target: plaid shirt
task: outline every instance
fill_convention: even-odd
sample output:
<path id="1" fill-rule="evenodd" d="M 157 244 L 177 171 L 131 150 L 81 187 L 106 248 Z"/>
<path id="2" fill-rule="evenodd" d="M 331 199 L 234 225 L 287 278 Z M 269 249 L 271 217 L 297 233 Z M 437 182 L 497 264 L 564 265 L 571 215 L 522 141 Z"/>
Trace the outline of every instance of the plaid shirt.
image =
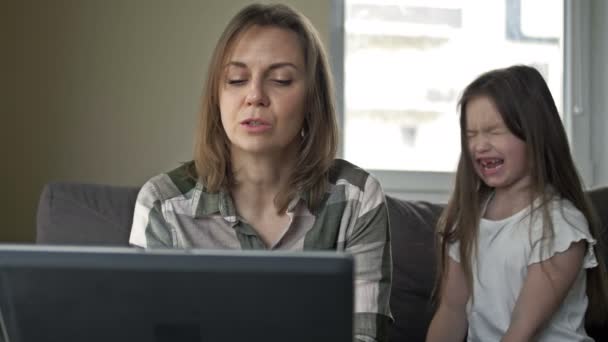
<path id="1" fill-rule="evenodd" d="M 137 199 L 130 239 L 132 245 L 147 248 L 163 247 L 174 248 L 321 250 L 333 250 L 351 253 L 355 261 L 355 302 L 354 329 L 355 339 L 359 341 L 385 341 L 390 318 L 389 303 L 391 279 L 391 253 L 390 248 L 388 214 L 383 192 L 378 181 L 363 170 L 345 161 L 337 159 L 331 171 L 327 193 L 321 205 L 314 213 L 310 211 L 303 196 L 299 196 L 290 202 L 286 211 L 291 220 L 284 234 L 273 246 L 267 247 L 256 233 L 254 229 L 238 216 L 229 193 L 225 192 L 209 193 L 202 184 L 189 177 L 187 171 L 193 164 L 188 163 L 170 172 L 156 176 L 143 185 Z"/>

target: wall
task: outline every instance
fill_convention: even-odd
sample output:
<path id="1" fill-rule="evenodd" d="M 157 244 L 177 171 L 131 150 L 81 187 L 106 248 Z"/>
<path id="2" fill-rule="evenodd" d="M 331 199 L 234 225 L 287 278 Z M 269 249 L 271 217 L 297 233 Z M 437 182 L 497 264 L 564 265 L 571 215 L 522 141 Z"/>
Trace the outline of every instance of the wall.
<path id="1" fill-rule="evenodd" d="M 189 158 L 192 151 L 192 135 L 201 87 L 211 49 L 227 20 L 247 1 L 161 0 L 2 0 L 0 6 L 0 149 L 2 159 L 0 178 L 0 214 L 4 221 L 0 229 L 0 241 L 31 241 L 34 237 L 35 215 L 38 196 L 44 184 L 53 180 L 65 180 L 128 185 L 140 184 L 153 175 L 168 169 Z M 608 69 L 605 62 L 608 58 L 608 4 L 603 0 L 592 0 L 591 37 L 591 103 L 593 135 L 594 185 L 608 185 L 608 140 L 605 133 L 608 129 Z M 325 41 L 329 41 L 331 1 L 323 0 L 286 0 L 306 14 L 320 31 Z M 413 199 L 444 200 L 448 194 L 394 194 L 400 197 Z"/>
<path id="2" fill-rule="evenodd" d="M 593 0 L 591 3 L 592 8 L 591 25 L 591 66 L 590 71 L 591 81 L 591 92 L 590 94 L 592 118 L 592 156 L 595 164 L 594 171 L 594 186 L 608 186 L 608 133 L 608 88 L 608 46 L 608 24 L 606 20 L 608 17 L 608 3 L 604 0 Z"/>
<path id="3" fill-rule="evenodd" d="M 19 205 L 17 196 L 19 196 L 13 169 L 19 167 L 19 161 L 16 147 L 19 143 L 16 127 L 17 122 L 14 116 L 15 108 L 15 89 L 14 85 L 15 75 L 15 18 L 12 14 L 12 3 L 0 0 L 0 125 L 0 213 L 3 219 L 9 218 L 0 227 L 0 242 L 3 236 L 9 236 L 14 225 L 13 214 Z"/>
<path id="4" fill-rule="evenodd" d="M 176 166 L 179 162 L 191 159 L 196 114 L 207 63 L 213 46 L 227 21 L 248 1 L 154 0 L 9 0 L 2 3 L 2 22 L 11 28 L 3 31 L 9 35 L 0 40 L 3 55 L 8 54 L 15 57 L 14 62 L 0 61 L 0 65 L 13 71 L 0 84 L 15 93 L 1 92 L 15 101 L 8 104 L 2 96 L 2 123 L 0 133 L 3 139 L 2 191 L 6 191 L 1 204 L 3 223 L 0 233 L 0 241 L 32 241 L 34 237 L 35 214 L 38 197 L 44 184 L 53 180 L 63 180 L 126 185 L 137 185 L 154 175 Z M 330 2 L 323 0 L 285 0 L 308 16 L 327 42 L 329 35 Z"/>

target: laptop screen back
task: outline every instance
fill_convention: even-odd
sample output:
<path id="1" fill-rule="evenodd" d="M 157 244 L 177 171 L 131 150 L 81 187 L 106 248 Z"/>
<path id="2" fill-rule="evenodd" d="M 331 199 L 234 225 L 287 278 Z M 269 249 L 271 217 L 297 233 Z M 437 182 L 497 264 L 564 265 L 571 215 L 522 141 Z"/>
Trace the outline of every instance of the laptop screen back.
<path id="1" fill-rule="evenodd" d="M 6 342 L 75 341 L 155 342 L 310 341 L 352 341 L 353 293 L 353 261 L 349 256 L 327 252 L 303 253 L 226 251 L 141 250 L 124 248 L 68 248 L 33 246 L 2 246 L 0 250 L 0 311 L 7 331 Z"/>

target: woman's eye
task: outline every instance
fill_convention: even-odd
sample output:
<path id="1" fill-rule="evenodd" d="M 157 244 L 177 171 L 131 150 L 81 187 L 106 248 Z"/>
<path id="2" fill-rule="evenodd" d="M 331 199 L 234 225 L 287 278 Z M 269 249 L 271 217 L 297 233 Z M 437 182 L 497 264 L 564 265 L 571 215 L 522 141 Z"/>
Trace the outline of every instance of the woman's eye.
<path id="1" fill-rule="evenodd" d="M 272 80 L 276 83 L 280 85 L 286 86 L 291 84 L 292 82 L 292 80 L 288 80 L 274 79 L 276 80 Z"/>
<path id="2" fill-rule="evenodd" d="M 246 80 L 242 79 L 230 79 L 226 82 L 230 85 L 239 85 L 244 84 Z"/>

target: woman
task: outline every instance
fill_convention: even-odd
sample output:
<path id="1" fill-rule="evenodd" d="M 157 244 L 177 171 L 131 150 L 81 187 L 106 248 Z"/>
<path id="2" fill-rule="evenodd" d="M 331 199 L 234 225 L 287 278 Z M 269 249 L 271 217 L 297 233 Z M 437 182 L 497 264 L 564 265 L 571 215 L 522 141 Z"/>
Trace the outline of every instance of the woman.
<path id="1" fill-rule="evenodd" d="M 330 73 L 325 52 L 314 28 L 304 16 L 284 5 L 256 5 L 245 6 L 229 23 L 217 44 L 208 70 L 194 160 L 170 172 L 154 177 L 143 186 L 137 200 L 130 242 L 139 247 L 311 250 L 335 250 L 351 253 L 355 260 L 355 338 L 364 341 L 384 340 L 390 315 L 388 305 L 390 286 L 390 249 L 387 210 L 380 184 L 365 171 L 335 157 L 338 136 Z"/>

